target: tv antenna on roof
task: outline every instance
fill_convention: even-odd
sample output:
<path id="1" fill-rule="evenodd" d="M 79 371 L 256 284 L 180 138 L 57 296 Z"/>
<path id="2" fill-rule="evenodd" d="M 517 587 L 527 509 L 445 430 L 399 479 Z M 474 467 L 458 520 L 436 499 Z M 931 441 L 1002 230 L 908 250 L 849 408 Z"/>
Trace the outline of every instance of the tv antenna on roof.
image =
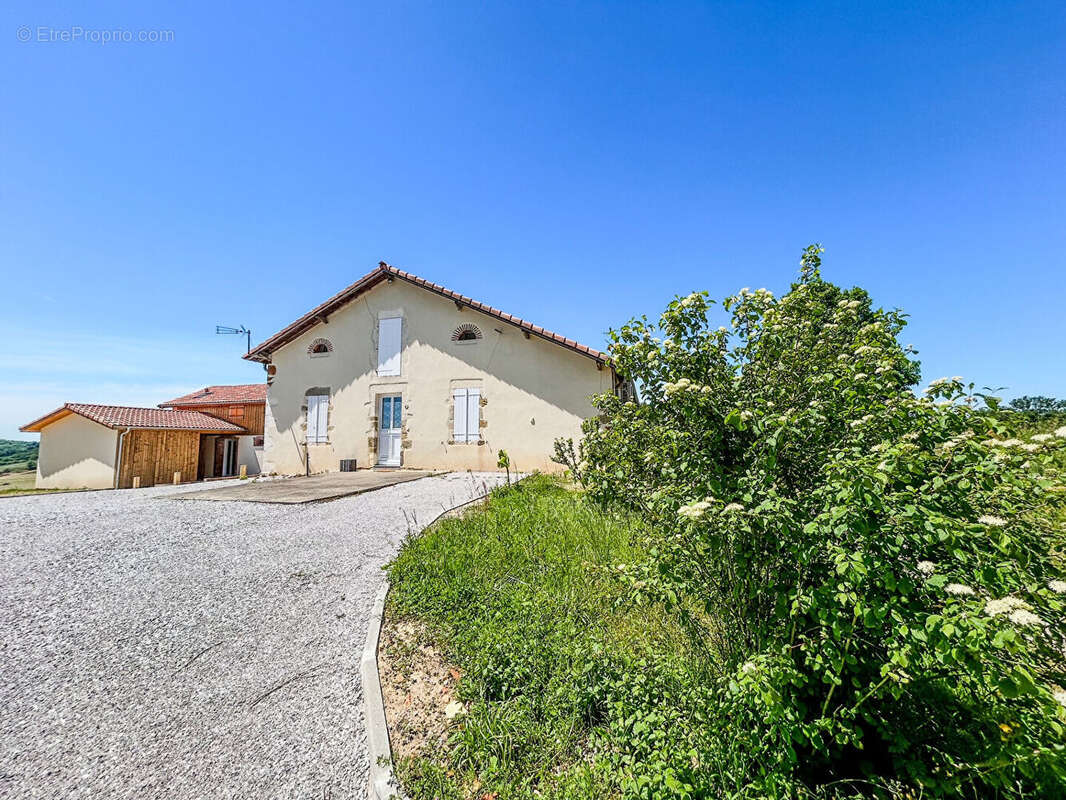
<path id="1" fill-rule="evenodd" d="M 241 327 L 237 328 L 226 326 L 216 325 L 216 334 L 242 334 L 247 336 L 247 352 L 250 352 L 251 330 L 242 325 Z"/>

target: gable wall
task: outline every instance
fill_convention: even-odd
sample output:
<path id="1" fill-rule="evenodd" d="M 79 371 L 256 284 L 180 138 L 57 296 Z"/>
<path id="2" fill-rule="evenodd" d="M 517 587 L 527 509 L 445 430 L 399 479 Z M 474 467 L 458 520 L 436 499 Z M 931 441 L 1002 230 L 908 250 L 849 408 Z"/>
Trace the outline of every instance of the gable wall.
<path id="1" fill-rule="evenodd" d="M 219 404 L 207 405 L 185 405 L 177 407 L 181 410 L 202 412 L 211 416 L 225 420 L 244 427 L 250 435 L 261 436 L 264 432 L 264 405 L 260 403 L 234 403 L 226 405 Z"/>
<path id="2" fill-rule="evenodd" d="M 48 425 L 41 431 L 36 482 L 37 488 L 71 489 L 84 488 L 111 488 L 114 484 L 114 474 L 117 440 L 117 432 L 77 414 L 71 413 Z"/>
<path id="3" fill-rule="evenodd" d="M 399 280 L 378 285 L 272 355 L 276 373 L 268 389 L 265 426 L 264 472 L 298 474 L 304 471 L 306 392 L 319 387 L 330 389 L 329 443 L 309 446 L 310 472 L 337 471 L 340 459 L 355 458 L 361 468 L 376 463 L 377 401 L 382 394 L 404 395 L 404 466 L 414 468 L 495 470 L 498 449 L 507 449 L 517 469 L 559 469 L 549 458 L 555 437 L 579 437 L 581 420 L 595 413 L 588 397 L 612 390 L 612 372 L 607 368 L 598 371 L 593 360 L 534 336 L 527 340 L 518 328 L 466 307 L 461 312 L 452 301 Z M 452 388 L 477 386 L 481 391 L 482 443 L 452 444 Z M 400 377 L 377 377 L 377 319 L 396 312 L 404 317 Z M 452 331 L 463 322 L 477 324 L 484 338 L 472 343 L 451 342 Z M 328 338 L 334 350 L 326 357 L 310 357 L 308 347 L 318 338 Z"/>

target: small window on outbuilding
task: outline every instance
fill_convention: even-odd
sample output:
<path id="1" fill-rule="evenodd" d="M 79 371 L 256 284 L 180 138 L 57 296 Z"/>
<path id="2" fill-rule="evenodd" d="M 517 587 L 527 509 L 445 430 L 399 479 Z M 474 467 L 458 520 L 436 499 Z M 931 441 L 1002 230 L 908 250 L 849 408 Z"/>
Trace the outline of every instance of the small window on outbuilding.
<path id="1" fill-rule="evenodd" d="M 482 339 L 482 334 L 479 328 L 475 325 L 471 323 L 463 323 L 454 330 L 451 339 L 454 342 L 470 342 Z"/>
<path id="2" fill-rule="evenodd" d="M 328 339 L 318 338 L 311 342 L 308 348 L 308 354 L 312 357 L 322 357 L 327 356 L 333 352 L 333 345 Z"/>

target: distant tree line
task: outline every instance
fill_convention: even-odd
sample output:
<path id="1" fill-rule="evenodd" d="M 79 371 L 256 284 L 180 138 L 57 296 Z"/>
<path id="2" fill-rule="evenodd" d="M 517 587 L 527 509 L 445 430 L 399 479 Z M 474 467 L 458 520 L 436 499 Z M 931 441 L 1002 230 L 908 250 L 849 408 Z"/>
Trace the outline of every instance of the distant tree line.
<path id="1" fill-rule="evenodd" d="M 8 440 L 0 440 L 0 474 L 5 473 L 36 469 L 39 444 L 35 442 Z"/>
<path id="2" fill-rule="evenodd" d="M 1008 408 L 1014 411 L 1038 414 L 1066 413 L 1066 400 L 1061 400 L 1045 396 L 1031 396 L 1025 395 L 1009 401 Z"/>

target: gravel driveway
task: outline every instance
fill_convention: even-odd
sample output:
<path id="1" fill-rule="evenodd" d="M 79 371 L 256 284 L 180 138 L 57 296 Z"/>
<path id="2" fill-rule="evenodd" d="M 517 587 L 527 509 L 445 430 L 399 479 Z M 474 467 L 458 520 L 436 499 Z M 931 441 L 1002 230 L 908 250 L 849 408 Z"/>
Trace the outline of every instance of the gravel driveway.
<path id="1" fill-rule="evenodd" d="M 381 570 L 409 530 L 420 528 L 442 510 L 483 494 L 500 476 L 465 473 L 420 480 L 309 507 L 230 502 L 204 503 L 165 499 L 167 494 L 188 491 L 188 486 L 0 499 L 0 797 L 217 798 L 365 797 L 367 764 L 358 664 L 372 600 L 383 579 Z"/>

